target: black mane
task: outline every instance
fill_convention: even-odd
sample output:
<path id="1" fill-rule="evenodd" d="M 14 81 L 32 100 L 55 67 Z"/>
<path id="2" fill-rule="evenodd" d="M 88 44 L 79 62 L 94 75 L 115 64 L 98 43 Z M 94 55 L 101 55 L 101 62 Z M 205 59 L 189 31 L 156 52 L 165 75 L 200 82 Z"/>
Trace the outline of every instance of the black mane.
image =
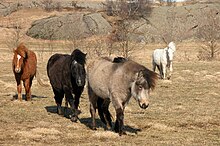
<path id="1" fill-rule="evenodd" d="M 127 59 L 123 57 L 116 57 L 113 59 L 113 63 L 123 63 L 127 61 L 129 59 Z"/>
<path id="2" fill-rule="evenodd" d="M 83 65 L 85 64 L 86 60 L 86 54 L 85 54 L 78 49 L 76 49 L 72 52 L 71 56 L 72 60 L 74 60 Z"/>

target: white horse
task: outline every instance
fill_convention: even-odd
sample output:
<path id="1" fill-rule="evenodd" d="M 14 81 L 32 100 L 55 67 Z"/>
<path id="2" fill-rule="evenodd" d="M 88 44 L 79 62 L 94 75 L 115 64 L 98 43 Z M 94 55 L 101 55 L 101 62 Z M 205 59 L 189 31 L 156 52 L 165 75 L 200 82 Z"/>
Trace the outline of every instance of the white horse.
<path id="1" fill-rule="evenodd" d="M 170 71 L 168 76 L 166 77 L 169 79 L 170 79 L 172 71 L 173 71 L 173 66 L 172 64 L 174 53 L 176 50 L 175 44 L 174 42 L 170 42 L 166 48 L 162 49 L 158 49 L 154 50 L 153 55 L 152 53 L 152 58 L 153 70 L 155 73 L 156 67 L 157 67 L 160 73 L 161 78 L 164 79 L 165 79 L 166 75 L 166 66 L 169 70 Z"/>

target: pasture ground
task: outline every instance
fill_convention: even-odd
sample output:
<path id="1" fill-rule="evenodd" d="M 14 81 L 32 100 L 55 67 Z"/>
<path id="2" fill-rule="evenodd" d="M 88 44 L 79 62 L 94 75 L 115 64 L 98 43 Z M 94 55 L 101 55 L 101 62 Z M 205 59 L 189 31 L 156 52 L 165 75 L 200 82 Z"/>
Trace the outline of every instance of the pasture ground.
<path id="1" fill-rule="evenodd" d="M 98 117 L 97 120 L 99 126 L 97 131 L 93 131 L 88 127 L 91 122 L 90 117 L 88 99 L 86 88 L 81 98 L 80 106 L 82 113 L 80 114 L 78 123 L 72 123 L 69 119 L 56 114 L 56 105 L 53 98 L 53 93 L 50 87 L 43 87 L 38 84 L 35 78 L 32 88 L 33 101 L 29 102 L 10 101 L 16 94 L 16 85 L 11 66 L 12 53 L 6 49 L 1 49 L 0 70 L 0 145 L 81 145 L 142 145 L 199 145 L 220 145 L 220 61 L 202 62 L 195 60 L 197 51 L 194 44 L 179 44 L 177 50 L 174 62 L 174 71 L 171 80 L 159 80 L 155 89 L 151 94 L 151 100 L 149 108 L 145 110 L 141 109 L 133 98 L 125 109 L 125 128 L 127 135 L 121 136 L 111 131 L 104 131 L 103 126 Z M 150 59 L 152 51 L 158 45 L 151 45 L 134 52 L 133 59 L 146 66 L 151 69 L 151 61 Z M 35 48 L 29 48 L 37 52 L 38 59 L 38 69 L 44 82 L 48 81 L 46 73 L 46 63 L 50 55 L 56 52 L 46 52 L 40 51 Z M 115 120 L 115 112 L 110 104 L 110 109 Z M 64 53 L 71 53 L 67 50 L 63 50 Z"/>

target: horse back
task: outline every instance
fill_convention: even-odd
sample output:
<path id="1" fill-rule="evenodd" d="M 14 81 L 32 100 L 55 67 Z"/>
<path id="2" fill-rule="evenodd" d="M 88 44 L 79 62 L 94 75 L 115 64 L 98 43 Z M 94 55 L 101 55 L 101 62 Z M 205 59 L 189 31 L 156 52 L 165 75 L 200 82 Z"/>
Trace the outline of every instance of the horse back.
<path id="1" fill-rule="evenodd" d="M 99 58 L 101 59 L 91 61 L 88 65 L 87 67 L 88 83 L 88 88 L 92 91 L 99 96 L 103 98 L 107 98 L 109 94 L 109 82 L 111 77 L 112 71 L 113 73 L 112 66 L 113 65 L 112 61 L 109 60 L 104 58 Z"/>
<path id="2" fill-rule="evenodd" d="M 51 56 L 48 61 L 47 66 L 47 72 L 51 85 L 55 88 L 60 89 L 62 88 L 63 76 L 63 70 L 68 70 L 68 68 L 66 67 L 65 69 L 65 66 L 69 66 L 67 64 L 68 57 L 69 59 L 70 57 L 70 55 L 64 54 L 55 54 Z"/>
<path id="3" fill-rule="evenodd" d="M 27 59 L 29 63 L 27 64 L 29 64 L 29 68 L 31 76 L 35 76 L 36 75 L 37 63 L 37 59 L 36 55 L 33 51 L 29 50 L 29 52 L 28 59 Z"/>
<path id="4" fill-rule="evenodd" d="M 24 63 L 23 71 L 21 75 L 21 80 L 23 80 L 27 79 L 31 77 L 32 78 L 36 75 L 37 65 L 37 59 L 36 55 L 33 51 L 29 50 L 28 49 L 28 54 L 26 59 Z"/>

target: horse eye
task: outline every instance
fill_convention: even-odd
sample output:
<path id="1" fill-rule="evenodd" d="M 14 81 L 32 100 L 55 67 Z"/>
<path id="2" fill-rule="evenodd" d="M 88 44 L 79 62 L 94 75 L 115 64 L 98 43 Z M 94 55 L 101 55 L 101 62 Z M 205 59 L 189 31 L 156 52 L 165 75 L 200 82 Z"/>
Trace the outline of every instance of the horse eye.
<path id="1" fill-rule="evenodd" d="M 142 88 L 142 86 L 139 85 L 138 88 L 140 91 Z"/>

